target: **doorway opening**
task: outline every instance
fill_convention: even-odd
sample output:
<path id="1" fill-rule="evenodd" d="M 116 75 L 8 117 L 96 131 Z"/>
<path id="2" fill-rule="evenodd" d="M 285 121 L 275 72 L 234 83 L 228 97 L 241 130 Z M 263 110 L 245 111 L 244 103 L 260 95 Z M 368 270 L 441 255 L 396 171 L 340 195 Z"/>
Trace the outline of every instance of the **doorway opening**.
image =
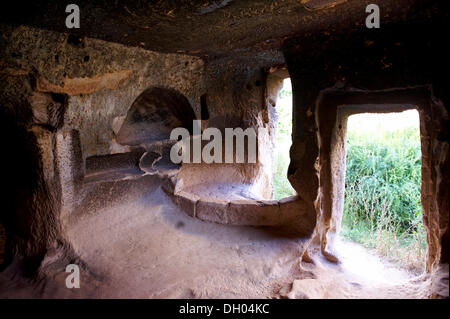
<path id="1" fill-rule="evenodd" d="M 277 116 L 276 123 L 277 122 L 275 140 L 273 174 L 273 198 L 277 200 L 294 195 L 296 194 L 287 177 L 287 172 L 290 161 L 290 155 L 289 153 L 292 142 L 292 87 L 290 78 L 283 79 L 282 87 L 279 91 L 277 98 L 276 109 Z"/>
<path id="2" fill-rule="evenodd" d="M 426 233 L 422 218 L 421 193 L 421 146 L 419 126 L 419 113 L 413 109 L 397 113 L 362 113 L 349 116 L 347 121 L 345 189 L 344 212 L 342 221 L 341 236 L 376 250 L 381 256 L 411 271 L 419 273 L 424 269 L 426 254 Z"/>

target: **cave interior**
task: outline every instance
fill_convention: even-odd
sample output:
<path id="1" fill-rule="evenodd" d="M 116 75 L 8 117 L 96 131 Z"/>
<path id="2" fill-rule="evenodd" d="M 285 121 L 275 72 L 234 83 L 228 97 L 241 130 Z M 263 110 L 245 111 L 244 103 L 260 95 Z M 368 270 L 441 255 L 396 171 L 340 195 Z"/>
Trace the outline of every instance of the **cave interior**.
<path id="1" fill-rule="evenodd" d="M 25 3 L 16 1 L 0 11 L 0 129 L 3 137 L 4 197 L 0 218 L 0 296 L 8 298 L 437 298 L 448 297 L 449 227 L 449 94 L 448 3 L 436 0 L 379 0 L 380 28 L 366 27 L 366 7 L 375 1 L 358 0 L 212 1 L 79 1 L 81 28 L 66 28 L 66 3 L 59 1 Z M 374 284 L 343 274 L 343 255 L 335 244 L 342 217 L 344 193 L 346 119 L 352 114 L 397 112 L 413 108 L 419 111 L 422 158 L 421 200 L 427 245 L 425 273 L 414 280 Z M 193 145 L 194 120 L 201 132 L 213 127 L 221 134 L 228 128 L 256 129 L 258 136 L 256 162 L 240 161 L 173 163 L 170 154 L 175 141 L 169 136 L 176 127 L 188 130 Z M 287 177 L 297 195 L 277 200 L 273 200 L 273 168 L 277 112 L 277 96 L 285 78 L 291 78 L 293 101 L 292 143 Z M 75 264 L 81 268 L 81 289 L 66 289 L 66 265 Z"/>

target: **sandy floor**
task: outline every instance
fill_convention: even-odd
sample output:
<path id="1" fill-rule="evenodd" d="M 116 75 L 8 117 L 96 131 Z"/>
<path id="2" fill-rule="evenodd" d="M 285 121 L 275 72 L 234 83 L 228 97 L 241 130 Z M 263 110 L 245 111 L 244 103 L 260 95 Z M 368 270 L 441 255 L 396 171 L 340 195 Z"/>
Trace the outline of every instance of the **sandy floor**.
<path id="1" fill-rule="evenodd" d="M 253 193 L 251 189 L 251 185 L 247 184 L 237 183 L 218 183 L 214 184 L 208 183 L 199 184 L 189 189 L 188 192 L 196 195 L 203 199 L 208 199 L 233 200 L 255 200 L 264 199 L 257 195 Z"/>
<path id="2" fill-rule="evenodd" d="M 395 299 L 426 298 L 430 282 L 423 276 L 415 276 L 405 270 L 401 269 L 390 263 L 383 260 L 377 255 L 358 244 L 340 239 L 335 243 L 335 249 L 340 261 L 338 265 L 330 263 L 324 259 L 316 248 L 313 254 L 314 265 L 304 264 L 303 268 L 310 271 L 313 275 L 311 279 L 306 280 L 294 280 L 289 292 L 284 294 L 291 298 L 360 298 L 369 299 L 373 298 L 380 299 L 386 298 Z"/>
<path id="3" fill-rule="evenodd" d="M 160 180 L 153 176 L 148 176 L 136 181 L 112 182 L 89 186 L 80 208 L 71 221 L 73 225 L 68 231 L 68 237 L 83 260 L 88 265 L 90 272 L 81 271 L 81 288 L 68 290 L 63 283 L 67 274 L 61 271 L 39 282 L 24 282 L 7 271 L 0 275 L 0 297 L 45 297 L 148 298 L 389 298 L 421 298 L 420 288 L 426 282 L 411 277 L 408 273 L 383 262 L 377 257 L 356 244 L 340 241 L 336 247 L 343 263 L 336 265 L 328 263 L 316 252 L 311 253 L 315 264 L 299 264 L 299 257 L 304 243 L 302 239 L 283 238 L 274 235 L 266 229 L 250 227 L 227 226 L 202 222 L 187 216 L 176 208 L 160 188 Z"/>

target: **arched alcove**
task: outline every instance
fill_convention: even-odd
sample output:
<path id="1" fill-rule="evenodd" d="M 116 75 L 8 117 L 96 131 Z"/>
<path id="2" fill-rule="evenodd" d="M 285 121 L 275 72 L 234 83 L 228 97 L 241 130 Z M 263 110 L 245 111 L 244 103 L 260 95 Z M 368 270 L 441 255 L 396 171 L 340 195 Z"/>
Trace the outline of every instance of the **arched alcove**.
<path id="1" fill-rule="evenodd" d="M 119 144 L 130 146 L 129 151 L 103 155 L 97 155 L 86 158 L 84 182 L 96 182 L 108 180 L 119 180 L 125 178 L 139 177 L 146 173 L 151 174 L 165 172 L 179 167 L 170 162 L 168 153 L 171 145 L 167 144 L 172 130 L 179 127 L 185 128 L 192 134 L 193 121 L 197 118 L 188 100 L 184 95 L 173 89 L 157 87 L 151 87 L 142 92 L 131 105 L 116 136 L 116 140 Z"/>
<path id="2" fill-rule="evenodd" d="M 144 143 L 151 143 L 157 141 L 169 139 L 170 133 L 174 128 L 181 127 L 187 128 L 190 132 L 192 129 L 192 122 L 196 117 L 194 112 L 187 98 L 176 90 L 165 88 L 153 87 L 146 90 L 138 96 L 131 106 L 121 127 L 117 135 L 117 143 L 124 145 L 138 145 Z"/>

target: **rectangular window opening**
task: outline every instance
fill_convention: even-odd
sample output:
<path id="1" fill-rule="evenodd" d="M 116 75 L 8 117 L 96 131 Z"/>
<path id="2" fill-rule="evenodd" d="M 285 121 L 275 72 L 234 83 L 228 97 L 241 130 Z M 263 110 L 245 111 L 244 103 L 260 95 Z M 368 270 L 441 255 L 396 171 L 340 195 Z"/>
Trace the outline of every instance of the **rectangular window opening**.
<path id="1" fill-rule="evenodd" d="M 282 87 L 278 94 L 275 108 L 277 116 L 277 124 L 276 129 L 274 154 L 273 177 L 273 198 L 277 200 L 294 195 L 296 194 L 287 177 L 287 172 L 290 161 L 290 155 L 289 153 L 292 142 L 292 90 L 290 77 L 283 80 Z"/>
<path id="2" fill-rule="evenodd" d="M 421 192 L 421 147 L 419 125 L 419 115 L 417 110 L 413 109 L 398 113 L 387 113 L 383 114 L 371 113 L 356 114 L 349 117 L 347 124 L 346 147 L 346 169 L 344 211 L 340 233 L 341 238 L 358 243 L 377 252 L 381 259 L 389 262 L 393 262 L 402 268 L 420 274 L 424 269 L 426 254 L 426 233 L 422 219 Z"/>

